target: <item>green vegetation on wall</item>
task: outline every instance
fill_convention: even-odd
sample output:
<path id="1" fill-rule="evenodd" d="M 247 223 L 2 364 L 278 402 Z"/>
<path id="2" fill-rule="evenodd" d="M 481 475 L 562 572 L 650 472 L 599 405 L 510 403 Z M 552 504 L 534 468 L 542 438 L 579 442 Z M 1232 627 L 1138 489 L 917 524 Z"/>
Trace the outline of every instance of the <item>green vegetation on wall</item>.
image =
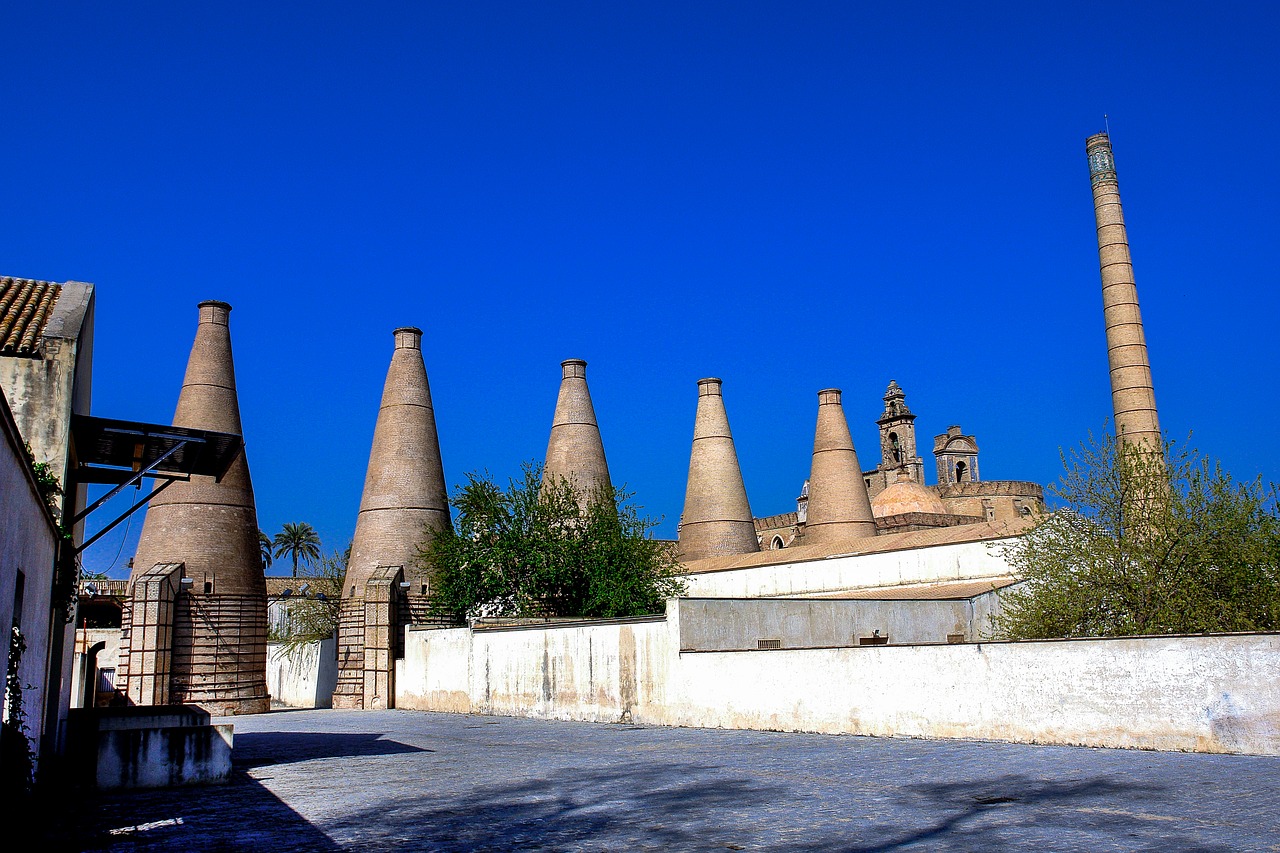
<path id="1" fill-rule="evenodd" d="M 1001 596 L 1003 612 L 994 622 L 995 637 L 1014 639 L 1271 630 L 1280 629 L 1280 523 L 1276 486 L 1264 487 L 1260 480 L 1238 484 L 1220 465 L 1166 441 L 1161 455 L 1121 445 L 1109 434 L 1093 439 L 1063 458 L 1066 474 L 1050 491 L 1063 505 L 1004 550 L 1005 558 L 1025 581 Z"/>

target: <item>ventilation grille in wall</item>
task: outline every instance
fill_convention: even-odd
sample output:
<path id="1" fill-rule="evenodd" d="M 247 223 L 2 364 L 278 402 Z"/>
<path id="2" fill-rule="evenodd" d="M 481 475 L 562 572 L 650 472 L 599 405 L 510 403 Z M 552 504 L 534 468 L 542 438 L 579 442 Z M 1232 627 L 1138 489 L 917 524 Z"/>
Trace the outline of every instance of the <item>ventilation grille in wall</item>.
<path id="1" fill-rule="evenodd" d="M 763 650 L 770 649 L 781 649 L 781 639 L 757 639 L 757 649 Z"/>

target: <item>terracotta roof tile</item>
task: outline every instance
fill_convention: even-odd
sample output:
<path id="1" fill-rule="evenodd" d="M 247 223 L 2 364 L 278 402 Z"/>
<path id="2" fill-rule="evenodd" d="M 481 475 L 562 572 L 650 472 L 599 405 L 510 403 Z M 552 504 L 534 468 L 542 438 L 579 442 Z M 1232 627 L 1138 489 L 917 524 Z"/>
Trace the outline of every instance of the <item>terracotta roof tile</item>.
<path id="1" fill-rule="evenodd" d="M 879 600 L 943 600 L 968 599 L 1015 584 L 1018 580 L 1011 576 L 998 576 L 985 579 L 872 588 L 818 593 L 807 593 L 775 597 L 780 598 Z"/>
<path id="2" fill-rule="evenodd" d="M 1036 524 L 1035 518 L 1020 518 L 1015 520 L 986 522 L 900 533 L 891 533 L 819 545 L 806 545 L 739 555 L 710 557 L 682 562 L 683 574 L 724 571 L 770 565 L 780 565 L 849 556 L 888 552 L 969 542 L 976 542 L 1018 536 Z"/>
<path id="3" fill-rule="evenodd" d="M 39 355 L 42 332 L 61 291 L 61 285 L 51 282 L 9 277 L 0 277 L 0 355 L 24 357 L 35 357 Z"/>

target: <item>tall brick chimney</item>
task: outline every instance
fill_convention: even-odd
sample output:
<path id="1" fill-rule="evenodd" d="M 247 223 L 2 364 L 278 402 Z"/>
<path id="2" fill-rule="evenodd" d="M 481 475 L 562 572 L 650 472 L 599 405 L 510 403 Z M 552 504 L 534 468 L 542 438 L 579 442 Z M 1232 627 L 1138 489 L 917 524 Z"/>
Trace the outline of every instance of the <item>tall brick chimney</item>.
<path id="1" fill-rule="evenodd" d="M 142 608 L 131 607 L 130 649 L 124 675 L 130 698 L 143 704 L 196 703 L 216 714 L 255 713 L 269 709 L 265 678 L 266 658 L 266 594 L 259 548 L 255 502 L 246 457 L 243 451 L 220 481 L 194 474 L 188 482 L 176 482 L 150 502 L 136 552 L 131 587 L 161 564 L 182 564 L 190 587 L 170 603 L 173 622 L 167 629 Z M 217 301 L 199 303 L 199 322 L 173 422 L 175 426 L 242 434 L 229 329 L 230 305 Z M 146 678 L 156 683 L 143 702 L 139 686 Z M 170 674 L 165 684 L 163 661 L 169 655 Z M 171 572 L 174 591 L 179 578 Z"/>
<path id="2" fill-rule="evenodd" d="M 804 539 L 805 544 L 824 544 L 853 538 L 875 536 L 876 530 L 869 496 L 844 413 L 839 389 L 826 389 L 818 392 L 819 404 L 811 468 Z"/>
<path id="3" fill-rule="evenodd" d="M 562 376 L 544 466 L 544 480 L 549 477 L 562 477 L 573 483 L 583 498 L 588 499 L 599 489 L 611 487 L 611 482 L 601 437 L 585 375 L 587 362 L 579 359 L 562 361 Z"/>
<path id="4" fill-rule="evenodd" d="M 1107 132 L 1088 137 L 1086 145 L 1093 193 L 1099 251 L 1104 313 L 1116 435 L 1120 444 L 1135 445 L 1142 444 L 1157 450 L 1162 446 L 1151 372 L 1119 193 L 1113 154 Z"/>
<path id="5" fill-rule="evenodd" d="M 417 548 L 431 532 L 451 528 L 446 486 L 431 395 L 421 348 L 422 330 L 405 326 L 394 331 L 395 346 L 386 378 L 372 443 L 360 507 L 342 596 L 351 597 L 353 585 L 359 597 L 376 567 L 403 566 L 406 580 L 418 586 L 429 579 L 413 564 Z"/>
<path id="6" fill-rule="evenodd" d="M 421 350 L 421 329 L 405 326 L 394 331 L 395 346 L 384 384 L 342 595 L 338 635 L 339 672 L 332 703 L 335 708 L 385 708 L 394 707 L 396 646 L 403 626 L 427 620 L 430 571 L 416 565 L 417 550 L 433 533 L 451 528 L 446 487 L 430 389 Z"/>
<path id="7" fill-rule="evenodd" d="M 679 556 L 682 562 L 706 557 L 756 552 L 760 548 L 724 404 L 720 378 L 707 378 L 698 381 L 698 400 L 685 503 L 679 534 Z"/>

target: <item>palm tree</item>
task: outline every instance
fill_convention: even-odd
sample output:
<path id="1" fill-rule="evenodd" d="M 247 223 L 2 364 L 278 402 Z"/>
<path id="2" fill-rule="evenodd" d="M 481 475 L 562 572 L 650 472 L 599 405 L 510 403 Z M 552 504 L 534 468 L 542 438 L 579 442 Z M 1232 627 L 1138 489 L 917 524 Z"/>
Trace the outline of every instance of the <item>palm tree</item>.
<path id="1" fill-rule="evenodd" d="M 264 570 L 269 569 L 273 561 L 273 543 L 271 538 L 264 532 L 260 530 L 258 536 L 260 551 L 260 555 Z"/>
<path id="2" fill-rule="evenodd" d="M 282 531 L 273 538 L 274 556 L 278 558 L 288 555 L 292 558 L 294 579 L 298 576 L 298 564 L 300 559 L 308 563 L 320 557 L 320 538 L 313 528 L 306 522 L 284 524 Z"/>

